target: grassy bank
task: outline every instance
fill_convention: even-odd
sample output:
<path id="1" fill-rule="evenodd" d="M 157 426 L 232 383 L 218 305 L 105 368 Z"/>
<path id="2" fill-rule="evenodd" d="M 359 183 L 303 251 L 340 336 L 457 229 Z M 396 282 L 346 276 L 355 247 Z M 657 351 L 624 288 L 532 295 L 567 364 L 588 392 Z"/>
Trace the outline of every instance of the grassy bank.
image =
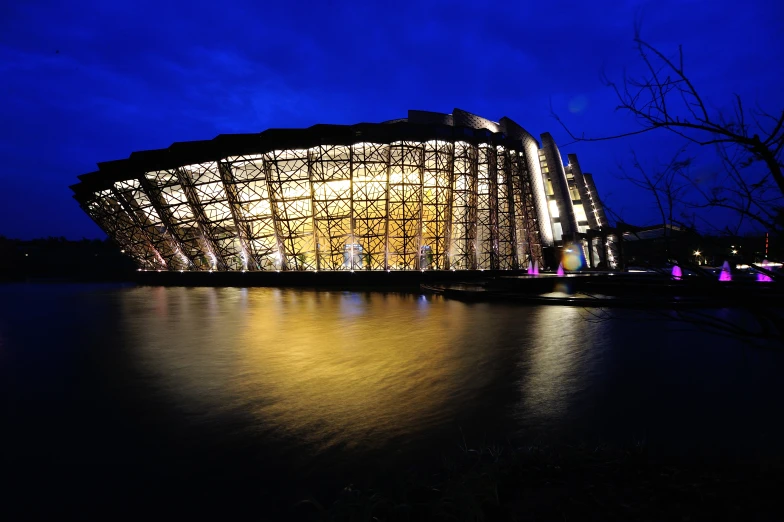
<path id="1" fill-rule="evenodd" d="M 643 445 L 622 449 L 584 446 L 558 448 L 504 444 L 473 449 L 465 447 L 442 460 L 437 469 L 427 472 L 412 471 L 402 478 L 383 477 L 373 484 L 351 484 L 327 501 L 305 500 L 297 509 L 303 520 L 359 521 L 477 521 L 481 520 L 532 521 L 598 520 L 607 521 L 784 520 L 784 504 L 779 500 L 780 486 L 784 481 L 781 461 L 758 463 L 654 458 Z"/>

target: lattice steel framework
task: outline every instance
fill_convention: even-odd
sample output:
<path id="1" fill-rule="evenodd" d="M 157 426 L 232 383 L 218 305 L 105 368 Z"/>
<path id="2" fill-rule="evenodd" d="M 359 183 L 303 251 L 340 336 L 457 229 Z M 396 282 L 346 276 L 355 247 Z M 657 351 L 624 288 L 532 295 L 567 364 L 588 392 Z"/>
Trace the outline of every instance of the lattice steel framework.
<path id="1" fill-rule="evenodd" d="M 498 202 L 497 189 L 496 162 L 495 148 L 486 144 L 480 144 L 478 148 L 477 171 L 478 182 L 477 189 L 477 216 L 476 220 L 477 234 L 477 269 L 498 269 L 498 223 L 497 206 Z"/>
<path id="2" fill-rule="evenodd" d="M 450 268 L 457 269 L 476 269 L 477 193 L 478 178 L 477 173 L 477 148 L 465 142 L 455 142 L 454 148 L 452 206 L 450 262 Z"/>
<path id="3" fill-rule="evenodd" d="M 278 250 L 281 256 L 282 267 L 288 270 L 313 270 L 317 269 L 313 220 L 312 192 L 310 180 L 310 169 L 311 163 L 308 150 L 302 149 L 293 150 L 277 150 L 264 155 L 264 160 L 270 195 L 272 212 L 275 224 L 278 241 Z"/>
<path id="4" fill-rule="evenodd" d="M 310 151 L 311 189 L 313 201 L 313 220 L 317 251 L 317 267 L 322 270 L 335 270 L 359 268 L 362 262 L 361 247 L 357 247 L 353 239 L 352 214 L 352 148 L 347 146 L 321 146 Z"/>
<path id="5" fill-rule="evenodd" d="M 191 265 L 191 261 L 184 255 L 181 247 L 172 236 L 167 226 L 162 220 L 158 212 L 143 189 L 141 181 L 137 179 L 115 182 L 113 189 L 129 216 L 134 220 L 155 250 L 165 260 L 165 264 L 168 269 L 185 270 Z"/>
<path id="6" fill-rule="evenodd" d="M 245 268 L 251 270 L 268 270 L 281 268 L 281 257 L 279 253 L 279 243 L 272 210 L 264 162 L 261 155 L 229 157 L 221 163 L 221 172 L 223 181 L 246 258 Z"/>
<path id="7" fill-rule="evenodd" d="M 422 222 L 422 236 L 420 254 L 420 269 L 445 269 L 449 268 L 448 246 L 451 227 L 451 216 L 453 173 L 453 160 L 454 146 L 451 142 L 437 141 L 429 141 L 425 143 L 424 162 Z"/>
<path id="8" fill-rule="evenodd" d="M 387 264 L 389 269 L 400 270 L 411 270 L 419 268 L 419 257 L 422 234 L 423 194 L 423 176 L 424 144 L 415 142 L 402 141 L 391 144 L 390 149 L 387 243 Z"/>
<path id="9" fill-rule="evenodd" d="M 215 265 L 222 269 L 237 270 L 246 268 L 246 257 L 237 228 L 217 162 L 188 165 L 177 170 L 191 208 L 199 223 L 202 234 L 202 238 L 210 253 Z"/>
<path id="10" fill-rule="evenodd" d="M 176 169 L 146 172 L 141 184 L 146 186 L 146 192 L 162 219 L 169 225 L 168 230 L 187 258 L 191 260 L 190 270 L 206 270 L 217 269 L 217 260 L 202 230 L 202 225 L 195 214 Z M 198 206 L 198 202 L 192 203 Z"/>
<path id="11" fill-rule="evenodd" d="M 536 261 L 543 266 L 541 235 L 535 205 L 530 173 L 526 168 L 524 153 L 511 150 L 512 189 L 515 218 L 515 225 L 518 267 L 525 268 L 532 262 Z"/>
<path id="12" fill-rule="evenodd" d="M 496 149 L 497 200 L 498 232 L 497 248 L 499 269 L 517 269 L 516 233 L 512 183 L 512 170 L 510 152 L 505 148 L 499 145 Z"/>
<path id="13" fill-rule="evenodd" d="M 527 133 L 507 119 L 501 123 L 514 131 L 514 139 L 466 128 L 444 131 L 449 126 L 440 124 L 437 131 L 407 133 L 404 138 L 378 142 L 362 138 L 362 131 L 341 134 L 340 139 L 300 140 L 305 146 L 291 147 L 282 140 L 265 149 L 251 145 L 231 156 L 202 151 L 196 161 L 182 162 L 165 155 L 144 156 L 151 166 L 125 173 L 112 166 L 109 182 L 80 194 L 79 203 L 95 222 L 146 270 L 446 270 L 526 268 L 534 259 L 542 265 L 543 247 L 553 245 L 553 227 L 547 204 L 547 179 L 552 173 L 555 154 L 547 155 Z M 586 194 L 595 192 L 590 175 L 585 175 Z"/>
<path id="14" fill-rule="evenodd" d="M 387 268 L 386 257 L 387 218 L 389 203 L 388 189 L 390 157 L 390 146 L 372 143 L 359 143 L 352 146 L 352 183 L 351 192 L 353 208 L 353 245 L 359 245 L 362 256 L 358 261 L 356 252 L 349 248 L 351 262 L 355 269 L 380 270 Z"/>
<path id="15" fill-rule="evenodd" d="M 139 179 L 116 182 L 112 189 L 97 193 L 85 210 L 147 270 L 316 270 L 513 269 L 532 256 L 542 261 L 530 180 L 523 153 L 500 146 L 433 140 L 425 142 L 403 141 L 387 144 L 324 145 L 310 149 L 278 150 L 264 154 L 230 157 L 217 161 L 147 172 Z"/>
<path id="16" fill-rule="evenodd" d="M 113 190 L 107 189 L 96 193 L 93 198 L 85 203 L 82 207 L 107 235 L 112 238 L 123 250 L 127 254 L 135 260 L 139 266 L 152 270 L 164 270 L 168 268 L 165 261 L 155 249 L 141 229 L 123 207 Z"/>

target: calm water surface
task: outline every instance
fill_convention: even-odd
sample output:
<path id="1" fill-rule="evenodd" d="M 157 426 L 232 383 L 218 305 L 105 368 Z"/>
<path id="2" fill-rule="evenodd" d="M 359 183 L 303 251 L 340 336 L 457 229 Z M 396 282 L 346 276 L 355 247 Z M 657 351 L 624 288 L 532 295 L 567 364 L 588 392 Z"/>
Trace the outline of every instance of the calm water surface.
<path id="1" fill-rule="evenodd" d="M 599 320 L 587 310 L 569 307 L 525 307 L 494 304 L 470 304 L 419 295 L 250 288 L 175 288 L 91 285 L 0 285 L 0 358 L 3 399 L 0 421 L 6 473 L 12 474 L 22 500 L 44 493 L 64 505 L 86 509 L 100 497 L 107 504 L 215 495 L 274 500 L 303 498 L 316 489 L 342 486 L 365 476 L 415 467 L 464 440 L 470 445 L 513 438 L 551 444 L 581 441 L 623 444 L 644 441 L 655 452 L 710 457 L 736 455 L 752 458 L 781 453 L 782 352 L 749 348 L 736 341 L 695 331 L 678 323 L 620 311 L 610 320 Z"/>

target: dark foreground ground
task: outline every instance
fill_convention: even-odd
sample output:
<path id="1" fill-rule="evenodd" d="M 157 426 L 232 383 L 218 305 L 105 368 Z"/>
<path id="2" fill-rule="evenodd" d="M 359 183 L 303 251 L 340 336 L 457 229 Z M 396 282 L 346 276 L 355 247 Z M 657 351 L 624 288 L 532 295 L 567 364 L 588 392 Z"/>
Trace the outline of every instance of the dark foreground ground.
<path id="1" fill-rule="evenodd" d="M 598 447 L 520 447 L 504 444 L 473 449 L 464 447 L 459 453 L 444 458 L 440 470 L 431 474 L 411 474 L 378 488 L 349 485 L 327 504 L 307 502 L 300 505 L 298 515 L 308 520 L 381 520 L 392 521 L 461 520 L 545 521 L 580 520 L 627 521 L 690 520 L 784 520 L 784 505 L 779 498 L 780 484 L 784 483 L 784 474 L 781 461 L 760 464 L 653 459 L 642 445 L 623 450 Z"/>
<path id="2" fill-rule="evenodd" d="M 763 463 L 673 460 L 652 457 L 643 445 L 626 448 L 517 446 L 506 443 L 472 448 L 464 446 L 410 466 L 407 471 L 388 474 L 383 467 L 344 483 L 323 483 L 309 491 L 277 482 L 274 471 L 260 479 L 236 475 L 217 462 L 210 477 L 202 473 L 169 481 L 150 467 L 148 476 L 133 476 L 134 484 L 112 477 L 83 476 L 76 467 L 62 477 L 57 489 L 28 489 L 21 495 L 7 496 L 3 502 L 4 520 L 240 520 L 371 521 L 619 521 L 784 520 L 780 489 L 784 479 L 781 461 Z M 51 482 L 45 477 L 40 477 L 40 487 Z"/>

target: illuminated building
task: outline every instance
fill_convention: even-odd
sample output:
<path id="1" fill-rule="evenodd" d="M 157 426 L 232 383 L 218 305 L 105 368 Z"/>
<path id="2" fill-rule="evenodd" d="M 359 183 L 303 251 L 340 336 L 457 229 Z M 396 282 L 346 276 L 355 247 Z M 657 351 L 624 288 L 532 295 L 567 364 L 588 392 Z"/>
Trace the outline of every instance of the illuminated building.
<path id="1" fill-rule="evenodd" d="M 77 201 L 96 223 L 144 270 L 218 271 L 309 270 L 450 270 L 526 268 L 533 259 L 543 266 L 553 266 L 559 248 L 566 243 L 580 243 L 580 232 L 605 226 L 606 221 L 591 175 L 583 174 L 573 154 L 566 167 L 550 134 L 542 134 L 542 144 L 508 117 L 494 122 L 457 109 L 450 114 L 410 110 L 407 118 L 376 124 L 316 125 L 306 129 L 273 129 L 257 134 L 221 135 L 213 140 L 177 143 L 166 149 L 132 153 L 129 159 L 98 164 L 99 171 L 79 176 L 80 182 L 72 187 Z"/>

